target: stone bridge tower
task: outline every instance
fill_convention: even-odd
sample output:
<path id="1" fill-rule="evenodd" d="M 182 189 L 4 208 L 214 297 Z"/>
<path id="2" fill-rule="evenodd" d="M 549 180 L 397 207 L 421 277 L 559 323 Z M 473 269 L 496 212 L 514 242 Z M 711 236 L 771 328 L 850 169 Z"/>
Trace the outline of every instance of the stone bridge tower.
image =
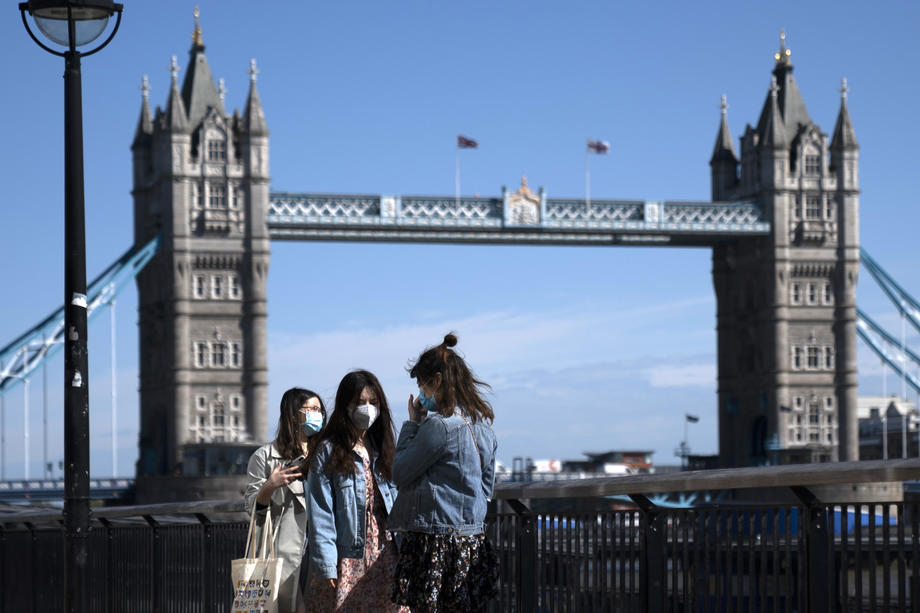
<path id="1" fill-rule="evenodd" d="M 717 299 L 719 448 L 721 464 L 728 467 L 778 463 L 858 460 L 857 416 L 856 313 L 855 292 L 859 266 L 858 215 L 859 190 L 858 147 L 847 107 L 845 80 L 836 124 L 830 144 L 826 134 L 811 120 L 795 80 L 783 35 L 771 85 L 756 127 L 747 126 L 741 139 L 741 159 L 737 158 L 727 121 L 724 97 L 721 122 L 711 162 L 713 201 L 752 199 L 762 205 L 773 228 L 772 236 L 715 247 L 713 253 L 713 278 Z"/>
<path id="2" fill-rule="evenodd" d="M 203 474 L 203 449 L 228 451 L 266 440 L 267 365 L 266 360 L 266 279 L 270 257 L 266 215 L 269 198 L 268 132 L 256 86 L 256 70 L 253 60 L 246 109 L 228 114 L 224 107 L 223 81 L 216 88 L 205 54 L 196 10 L 193 42 L 181 90 L 177 81 L 178 65 L 173 57 L 171 86 L 165 109 L 151 114 L 145 76 L 141 114 L 132 146 L 135 244 L 142 245 L 158 234 L 162 238 L 158 253 L 137 278 L 139 292 L 140 374 L 140 455 L 137 467 L 138 482 L 147 477 Z M 221 473 L 221 468 L 211 465 L 207 471 Z"/>

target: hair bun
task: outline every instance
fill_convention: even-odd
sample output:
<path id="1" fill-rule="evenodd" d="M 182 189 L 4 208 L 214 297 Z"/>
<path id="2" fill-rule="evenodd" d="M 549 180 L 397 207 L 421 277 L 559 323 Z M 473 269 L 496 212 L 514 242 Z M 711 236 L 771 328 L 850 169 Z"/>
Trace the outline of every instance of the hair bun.
<path id="1" fill-rule="evenodd" d="M 454 333 L 447 333 L 444 338 L 443 345 L 446 347 L 452 347 L 456 346 L 457 342 L 457 338 Z"/>

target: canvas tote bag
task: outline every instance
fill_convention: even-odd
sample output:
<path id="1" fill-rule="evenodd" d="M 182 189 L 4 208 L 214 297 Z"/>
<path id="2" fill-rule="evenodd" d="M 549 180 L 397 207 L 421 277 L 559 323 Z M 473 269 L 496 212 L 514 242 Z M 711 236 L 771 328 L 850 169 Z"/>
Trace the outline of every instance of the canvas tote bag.
<path id="1" fill-rule="evenodd" d="M 244 558 L 231 560 L 231 575 L 235 592 L 231 613 L 277 613 L 277 603 L 283 560 L 275 555 L 271 516 L 270 509 L 266 513 L 266 517 L 262 532 L 261 542 L 257 544 L 255 527 L 256 511 L 254 507 L 251 516 Z"/>

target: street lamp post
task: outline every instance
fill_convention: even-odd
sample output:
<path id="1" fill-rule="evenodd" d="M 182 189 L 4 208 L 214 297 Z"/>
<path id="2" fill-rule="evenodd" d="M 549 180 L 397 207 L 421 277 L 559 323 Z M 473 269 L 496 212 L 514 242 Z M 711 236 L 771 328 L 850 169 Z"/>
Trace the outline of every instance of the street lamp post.
<path id="1" fill-rule="evenodd" d="M 65 199 L 65 257 L 64 414 L 65 497 L 64 510 L 66 577 L 66 612 L 81 613 L 89 611 L 87 576 L 88 557 L 87 544 L 90 514 L 89 501 L 89 415 L 84 201 L 81 58 L 98 52 L 112 40 L 120 24 L 123 6 L 110 0 L 32 0 L 18 4 L 22 19 L 29 35 L 42 49 L 65 59 Z M 112 15 L 117 15 L 117 20 L 108 37 L 93 49 L 81 52 L 77 49 L 94 42 L 106 29 Z M 67 49 L 59 51 L 43 43 L 33 32 L 26 16 L 28 12 L 39 31 L 52 42 Z"/>

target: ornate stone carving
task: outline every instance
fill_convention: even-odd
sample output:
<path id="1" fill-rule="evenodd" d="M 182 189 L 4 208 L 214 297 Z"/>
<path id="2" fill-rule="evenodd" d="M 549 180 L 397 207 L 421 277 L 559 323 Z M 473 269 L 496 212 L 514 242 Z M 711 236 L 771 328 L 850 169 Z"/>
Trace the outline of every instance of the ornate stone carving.
<path id="1" fill-rule="evenodd" d="M 396 198 L 392 196 L 381 197 L 381 216 L 386 217 L 391 217 L 395 216 L 396 212 Z"/>
<path id="2" fill-rule="evenodd" d="M 538 194 L 534 194 L 528 187 L 526 176 L 522 176 L 521 186 L 517 192 L 508 195 L 506 205 L 509 209 L 506 216 L 509 223 L 516 225 L 539 225 L 541 222 L 541 198 Z"/>

